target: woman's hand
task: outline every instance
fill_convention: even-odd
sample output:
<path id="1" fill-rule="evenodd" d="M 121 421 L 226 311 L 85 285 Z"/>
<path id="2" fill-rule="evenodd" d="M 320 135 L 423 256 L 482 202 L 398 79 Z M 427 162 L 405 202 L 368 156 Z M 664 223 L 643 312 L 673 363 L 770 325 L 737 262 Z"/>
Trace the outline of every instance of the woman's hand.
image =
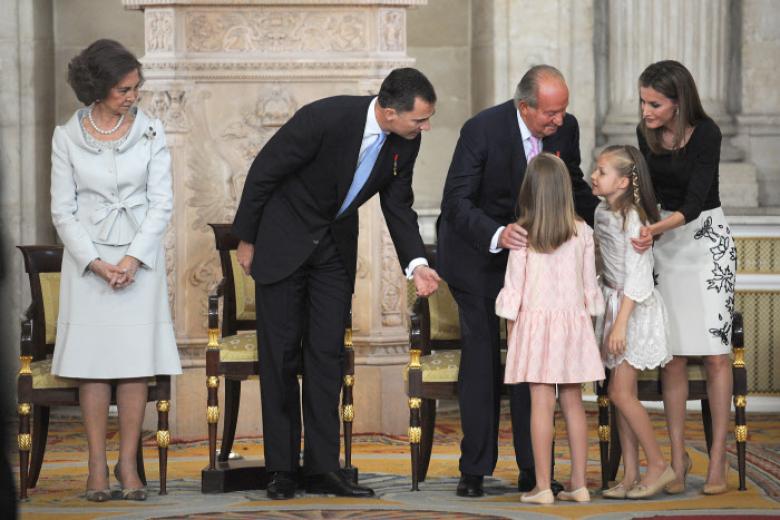
<path id="1" fill-rule="evenodd" d="M 626 346 L 626 324 L 621 321 L 616 321 L 612 327 L 609 335 L 607 344 L 609 353 L 615 356 L 620 356 L 625 352 Z"/>
<path id="2" fill-rule="evenodd" d="M 117 267 L 119 271 L 119 276 L 115 277 L 109 284 L 112 288 L 117 289 L 125 288 L 134 282 L 135 274 L 140 266 L 140 262 L 137 258 L 130 256 L 124 256 L 120 261 Z"/>
<path id="3" fill-rule="evenodd" d="M 640 232 L 639 237 L 630 239 L 633 246 L 637 253 L 641 254 L 652 246 L 654 240 L 652 227 L 648 226 L 644 226 L 640 228 Z"/>
<path id="4" fill-rule="evenodd" d="M 121 269 L 117 266 L 104 261 L 98 258 L 89 263 L 88 269 L 101 278 L 113 287 L 112 282 L 122 274 Z"/>

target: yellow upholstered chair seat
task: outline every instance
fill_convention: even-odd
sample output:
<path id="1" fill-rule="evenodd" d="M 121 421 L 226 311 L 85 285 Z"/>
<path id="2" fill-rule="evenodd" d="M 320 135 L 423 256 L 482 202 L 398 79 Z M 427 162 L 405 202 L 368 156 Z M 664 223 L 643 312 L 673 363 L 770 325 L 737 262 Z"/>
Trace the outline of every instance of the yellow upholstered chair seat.
<path id="1" fill-rule="evenodd" d="M 77 388 L 79 379 L 69 378 L 62 378 L 51 374 L 52 359 L 48 358 L 43 360 L 32 362 L 31 366 L 33 385 L 33 389 Z"/>
<path id="2" fill-rule="evenodd" d="M 257 336 L 253 333 L 248 334 L 240 334 L 223 337 L 220 342 L 220 362 L 254 362 L 258 361 L 257 343 Z"/>
<path id="3" fill-rule="evenodd" d="M 430 355 L 421 356 L 422 378 L 423 383 L 440 383 L 457 382 L 460 363 L 461 350 L 444 350 L 432 352 Z M 501 363 L 505 365 L 506 357 L 506 350 L 501 350 Z M 408 365 L 404 371 L 404 378 L 407 379 L 408 373 Z"/>
<path id="4" fill-rule="evenodd" d="M 256 320 L 255 286 L 254 279 L 250 276 L 245 274 L 237 259 L 236 250 L 230 250 L 230 257 L 235 288 L 236 306 L 236 320 Z"/>

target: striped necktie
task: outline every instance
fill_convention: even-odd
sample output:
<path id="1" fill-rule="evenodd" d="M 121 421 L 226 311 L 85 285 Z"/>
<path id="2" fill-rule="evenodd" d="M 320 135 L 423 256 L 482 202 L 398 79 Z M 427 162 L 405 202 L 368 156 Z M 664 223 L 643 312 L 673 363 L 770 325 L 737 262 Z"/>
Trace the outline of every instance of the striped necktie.
<path id="1" fill-rule="evenodd" d="M 383 145 L 386 139 L 386 134 L 381 131 L 373 144 L 366 150 L 356 169 L 352 183 L 342 204 L 337 214 L 339 217 L 350 206 L 366 182 L 374 166 Z"/>

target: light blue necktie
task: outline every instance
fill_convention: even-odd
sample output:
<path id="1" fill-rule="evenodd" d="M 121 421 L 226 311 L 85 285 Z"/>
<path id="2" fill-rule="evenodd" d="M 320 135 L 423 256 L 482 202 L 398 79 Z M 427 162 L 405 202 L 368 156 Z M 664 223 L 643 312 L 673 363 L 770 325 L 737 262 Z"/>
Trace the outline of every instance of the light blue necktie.
<path id="1" fill-rule="evenodd" d="M 351 204 L 357 196 L 367 180 L 374 166 L 382 146 L 386 139 L 386 134 L 382 131 L 374 142 L 366 151 L 355 172 L 352 183 L 348 191 L 345 199 L 336 216 L 341 215 Z"/>

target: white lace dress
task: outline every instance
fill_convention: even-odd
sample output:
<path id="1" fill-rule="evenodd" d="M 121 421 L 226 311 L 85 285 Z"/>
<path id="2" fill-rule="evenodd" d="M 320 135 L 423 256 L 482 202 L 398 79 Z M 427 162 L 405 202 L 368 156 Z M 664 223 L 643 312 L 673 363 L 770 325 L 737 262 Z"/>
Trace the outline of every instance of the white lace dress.
<path id="1" fill-rule="evenodd" d="M 600 252 L 601 283 L 606 305 L 605 313 L 597 319 L 596 332 L 605 366 L 612 369 L 624 360 L 640 371 L 665 365 L 672 359 L 667 338 L 668 320 L 664 303 L 660 294 L 654 287 L 652 249 L 638 255 L 631 244 L 631 238 L 638 236 L 641 224 L 637 211 L 632 210 L 627 214 L 625 226 L 621 215 L 610 210 L 605 202 L 596 208 L 594 237 Z M 615 357 L 607 352 L 606 343 L 614 320 L 617 315 L 624 294 L 637 303 L 627 325 L 625 353 Z"/>

